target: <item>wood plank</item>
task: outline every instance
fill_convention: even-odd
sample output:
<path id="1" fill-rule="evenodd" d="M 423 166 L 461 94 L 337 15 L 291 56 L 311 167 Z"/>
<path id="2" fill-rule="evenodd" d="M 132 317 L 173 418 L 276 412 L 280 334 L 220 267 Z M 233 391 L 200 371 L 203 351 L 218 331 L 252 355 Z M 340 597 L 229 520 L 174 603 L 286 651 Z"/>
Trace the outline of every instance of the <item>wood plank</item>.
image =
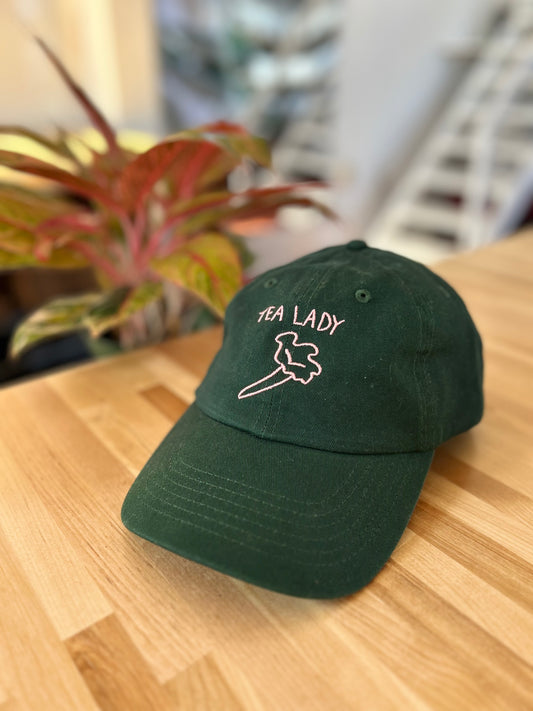
<path id="1" fill-rule="evenodd" d="M 162 385 L 157 385 L 141 391 L 141 395 L 147 399 L 151 404 L 170 420 L 174 422 L 178 420 L 187 408 L 187 404 L 173 393 L 166 387 Z"/>
<path id="2" fill-rule="evenodd" d="M 140 392 L 158 384 L 157 378 L 146 366 L 142 351 L 135 351 L 120 358 L 121 364 L 112 359 L 103 361 L 100 366 L 84 373 L 85 377 L 77 377 L 74 371 L 66 371 L 50 379 L 49 384 L 72 410 L 79 415 L 94 434 L 132 474 L 137 472 L 147 459 L 168 428 L 168 421 L 143 398 Z"/>
<path id="3" fill-rule="evenodd" d="M 0 432 L 1 452 L 0 461 L 0 531 L 13 552 L 59 637 L 63 639 L 111 613 L 111 606 L 77 556 L 67 537 L 61 530 L 10 452 Z"/>
<path id="4" fill-rule="evenodd" d="M 32 407 L 28 406 L 27 393 L 16 389 L 6 392 L 4 402 L 10 412 L 9 422 L 4 422 L 4 434 L 10 442 L 17 465 L 28 477 L 60 528 L 69 539 L 81 561 L 98 582 L 103 593 L 111 601 L 122 624 L 155 670 L 160 681 L 164 681 L 208 651 L 211 641 L 200 611 L 180 600 L 179 592 L 181 559 L 129 534 L 120 523 L 120 507 L 132 480 L 130 475 L 83 423 L 44 382 L 38 381 L 32 389 Z M 179 628 L 175 623 L 178 608 L 182 616 Z M 27 450 L 21 443 L 32 440 L 31 450 Z M 38 412 L 47 412 L 47 419 L 39 419 Z"/>
<path id="5" fill-rule="evenodd" d="M 528 543 L 533 535 L 533 528 L 531 519 L 524 522 L 515 519 L 504 514 L 496 508 L 458 487 L 447 479 L 430 472 L 427 478 L 420 499 L 444 514 L 456 518 L 459 522 L 469 526 L 470 531 L 477 532 L 493 541 L 498 541 L 509 552 L 522 559 L 525 565 L 533 567 L 533 551 Z"/>
<path id="6" fill-rule="evenodd" d="M 70 711 L 74 709 L 98 711 L 97 706 L 70 659 L 65 648 L 17 562 L 16 556 L 0 533 L 0 686 L 8 696 L 7 705 L 12 704 L 24 711 L 34 711 L 38 709 L 52 709 L 59 711 Z"/>
<path id="7" fill-rule="evenodd" d="M 515 553 L 511 552 L 501 543 L 467 525 L 456 517 L 444 512 L 427 502 L 424 494 L 417 506 L 409 524 L 410 529 L 492 586 L 531 612 L 533 608 L 533 601 L 531 593 L 531 582 L 533 578 L 532 566 Z"/>
<path id="8" fill-rule="evenodd" d="M 156 346 L 155 349 L 158 353 L 162 353 L 173 362 L 180 364 L 186 363 L 189 371 L 196 376 L 198 381 L 202 379 L 206 371 L 219 348 L 222 338 L 222 327 L 218 326 L 212 329 L 201 331 L 183 339 L 170 339 Z"/>
<path id="9" fill-rule="evenodd" d="M 416 577 L 400 568 L 393 562 L 389 562 L 372 585 L 357 594 L 357 605 L 345 605 L 335 616 L 335 622 L 349 630 L 355 640 L 381 657 L 387 666 L 432 709 L 470 709 L 499 710 L 503 708 L 527 709 L 533 701 L 533 678 L 531 668 L 502 645 L 419 581 Z M 473 649 L 479 650 L 473 655 Z"/>
<path id="10" fill-rule="evenodd" d="M 140 653 L 115 616 L 109 616 L 67 640 L 66 646 L 74 662 L 101 711 L 146 711 L 150 709 L 165 711 L 176 708 L 170 695 L 158 682 Z"/>
<path id="11" fill-rule="evenodd" d="M 228 668 L 239 670 L 246 678 L 263 709 L 308 709 L 313 711 L 330 707 L 343 711 L 352 708 L 353 691 L 335 685 L 336 668 L 346 681 L 348 668 L 353 681 L 353 666 L 346 666 L 348 648 L 329 635 L 322 636 L 320 645 L 316 644 L 316 634 L 320 625 L 313 625 L 313 616 L 321 618 L 324 611 L 329 609 L 329 603 L 301 600 L 260 590 L 259 597 L 254 587 L 238 581 L 231 581 L 232 595 L 223 588 L 216 617 L 210 610 L 210 630 L 219 652 L 223 654 Z M 286 626 L 270 614 L 264 602 L 268 597 L 279 610 L 286 608 L 294 611 Z M 322 673 L 326 663 L 328 674 Z M 343 658 L 344 667 L 338 663 Z M 238 619 L 238 625 L 230 623 Z"/>
<path id="12" fill-rule="evenodd" d="M 298 665 L 299 675 L 295 683 L 306 689 L 314 689 L 314 696 L 297 696 L 293 689 L 287 697 L 293 700 L 298 699 L 290 708 L 296 711 L 300 708 L 321 709 L 329 708 L 342 709 L 368 709 L 368 699 L 375 699 L 376 709 L 389 709 L 408 708 L 414 711 L 424 711 L 428 707 L 418 695 L 384 664 L 380 655 L 355 642 L 341 625 L 330 623 L 352 597 L 337 601 L 321 601 L 303 600 L 277 595 L 266 591 L 247 587 L 246 594 L 278 630 L 280 640 L 277 644 L 288 647 L 287 659 Z M 283 705 L 282 697 L 269 700 L 268 708 L 273 710 Z M 271 687 L 281 694 L 288 692 L 274 677 Z"/>
<path id="13" fill-rule="evenodd" d="M 401 543 L 392 556 L 392 560 L 402 568 L 402 574 L 413 574 L 419 582 L 447 602 L 494 638 L 510 649 L 517 658 L 521 658 L 533 668 L 533 627 L 530 614 L 503 593 L 476 575 L 475 572 L 455 561 L 453 557 L 415 533 L 409 528 L 405 533 Z"/>
<path id="14" fill-rule="evenodd" d="M 233 690 L 219 667 L 213 654 L 208 654 L 177 675 L 165 685 L 165 689 L 173 700 L 173 708 L 180 709 L 190 709 L 196 711 L 211 711 L 216 708 L 225 711 L 252 711 L 258 708 L 243 704 Z"/>
<path id="15" fill-rule="evenodd" d="M 448 453 L 448 448 L 442 447 L 436 451 L 432 464 L 432 471 L 446 478 L 451 482 L 496 508 L 503 513 L 511 516 L 525 526 L 530 526 L 533 519 L 533 500 L 526 496 L 509 485 L 492 477 L 476 468 L 469 465 Z"/>

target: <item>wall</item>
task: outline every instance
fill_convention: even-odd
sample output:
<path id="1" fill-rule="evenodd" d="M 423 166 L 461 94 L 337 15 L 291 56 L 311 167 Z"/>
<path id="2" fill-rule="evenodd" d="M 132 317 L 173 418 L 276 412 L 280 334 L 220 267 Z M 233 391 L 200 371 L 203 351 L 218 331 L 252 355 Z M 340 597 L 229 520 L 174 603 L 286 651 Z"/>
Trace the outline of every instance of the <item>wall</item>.
<path id="1" fill-rule="evenodd" d="M 32 40 L 32 34 L 38 34 L 46 40 L 108 117 L 115 125 L 155 131 L 160 129 L 160 111 L 157 85 L 159 73 L 151 0 L 17 0 L 0 0 L 0 124 L 21 124 L 42 129 L 51 128 L 55 122 L 69 128 L 82 127 L 87 123 L 74 101 Z"/>

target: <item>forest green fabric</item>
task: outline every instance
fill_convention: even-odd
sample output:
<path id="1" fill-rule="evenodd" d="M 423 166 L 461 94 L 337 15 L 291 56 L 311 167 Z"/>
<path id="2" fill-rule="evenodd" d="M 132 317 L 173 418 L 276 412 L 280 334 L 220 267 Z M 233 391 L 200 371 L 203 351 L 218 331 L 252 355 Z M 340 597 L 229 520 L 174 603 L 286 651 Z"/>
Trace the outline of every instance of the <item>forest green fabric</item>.
<path id="1" fill-rule="evenodd" d="M 462 300 L 449 285 L 421 264 L 357 241 L 316 252 L 258 277 L 236 296 L 227 309 L 223 344 L 198 390 L 196 401 L 170 432 L 136 479 L 123 505 L 122 520 L 130 530 L 170 550 L 244 580 L 285 593 L 308 597 L 335 597 L 351 593 L 368 583 L 387 561 L 402 534 L 418 498 L 435 448 L 446 439 L 475 425 L 482 417 L 482 350 L 479 336 Z"/>

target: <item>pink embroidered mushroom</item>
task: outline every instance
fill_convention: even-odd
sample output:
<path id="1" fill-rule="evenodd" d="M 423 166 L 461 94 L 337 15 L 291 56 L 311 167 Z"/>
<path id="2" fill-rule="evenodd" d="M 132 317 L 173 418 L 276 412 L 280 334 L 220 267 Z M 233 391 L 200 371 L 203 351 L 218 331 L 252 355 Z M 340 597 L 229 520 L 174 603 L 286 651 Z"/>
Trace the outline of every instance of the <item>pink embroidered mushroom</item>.
<path id="1" fill-rule="evenodd" d="M 270 374 L 247 386 L 239 392 L 238 397 L 240 399 L 256 395 L 263 391 L 271 389 L 291 380 L 307 385 L 313 377 L 321 373 L 322 367 L 314 358 L 320 351 L 314 343 L 298 343 L 298 334 L 292 330 L 280 334 L 275 337 L 278 346 L 273 360 L 279 365 Z"/>

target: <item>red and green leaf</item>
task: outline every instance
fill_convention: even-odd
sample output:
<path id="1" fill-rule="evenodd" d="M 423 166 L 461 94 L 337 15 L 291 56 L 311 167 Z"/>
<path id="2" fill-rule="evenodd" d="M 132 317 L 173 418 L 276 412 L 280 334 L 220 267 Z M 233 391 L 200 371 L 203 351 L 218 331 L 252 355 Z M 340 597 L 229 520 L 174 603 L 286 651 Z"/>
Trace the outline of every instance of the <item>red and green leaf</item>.
<path id="1" fill-rule="evenodd" d="M 96 183 L 63 170 L 49 163 L 21 154 L 9 151 L 0 150 L 0 164 L 17 171 L 41 176 L 57 183 L 66 189 L 100 203 L 113 211 L 122 210 L 121 206 L 112 199 L 108 191 Z"/>
<path id="2" fill-rule="evenodd" d="M 179 226 L 180 232 L 184 234 L 192 234 L 209 229 L 223 227 L 236 221 L 257 217 L 274 217 L 281 207 L 304 207 L 314 209 L 330 219 L 335 219 L 335 213 L 327 206 L 312 198 L 304 196 L 294 190 L 300 186 L 289 185 L 270 188 L 251 189 L 240 193 L 227 193 L 225 198 L 221 192 L 213 194 L 213 200 L 211 204 L 206 200 L 202 206 L 192 204 L 174 207 L 178 216 L 181 207 L 184 219 Z"/>
<path id="3" fill-rule="evenodd" d="M 271 156 L 269 147 L 264 139 L 250 134 L 241 126 L 222 121 L 201 126 L 196 129 L 176 135 L 192 135 L 210 142 L 215 148 L 202 166 L 202 170 L 196 176 L 193 190 L 184 194 L 184 197 L 195 194 L 204 189 L 224 181 L 231 172 L 246 160 L 250 160 L 266 168 L 271 168 Z"/>
<path id="4" fill-rule="evenodd" d="M 218 233 L 209 233 L 197 236 L 183 245 L 175 252 L 164 258 L 156 258 L 151 261 L 151 268 L 165 279 L 173 282 L 197 295 L 221 317 L 229 302 L 242 285 L 243 281 L 241 264 L 238 252 L 230 239 Z"/>
<path id="5" fill-rule="evenodd" d="M 59 219 L 61 212 L 71 208 L 71 203 L 14 186 L 1 185 L 0 190 L 0 268 L 11 269 L 26 266 L 37 266 L 66 267 L 77 268 L 86 264 L 86 259 L 65 249 L 55 254 L 56 250 L 50 249 L 45 265 L 39 260 L 36 251 L 37 237 L 37 228 L 43 221 Z"/>
<path id="6" fill-rule="evenodd" d="M 263 139 L 250 135 L 243 128 L 220 122 L 195 129 L 177 133 L 135 158 L 125 168 L 119 182 L 119 193 L 130 210 L 138 207 L 160 179 L 166 178 L 170 181 L 175 195 L 186 198 L 193 196 L 203 187 L 225 177 L 245 159 L 249 159 L 263 166 L 270 166 L 270 153 L 267 144 Z"/>
<path id="7" fill-rule="evenodd" d="M 118 192 L 125 206 L 130 210 L 136 209 L 142 206 L 143 201 L 153 188 L 169 170 L 189 145 L 187 141 L 166 141 L 155 146 L 138 156 L 125 167 L 119 180 Z"/>
<path id="8" fill-rule="evenodd" d="M 60 247 L 64 247 L 73 242 L 88 241 L 93 241 L 101 236 L 105 228 L 101 216 L 97 213 L 81 210 L 76 212 L 55 216 L 39 223 L 35 228 L 35 255 L 42 261 L 46 261 L 53 250 Z"/>
<path id="9" fill-rule="evenodd" d="M 40 38 L 36 37 L 35 40 L 47 57 L 84 110 L 87 116 L 95 128 L 102 133 L 108 145 L 110 152 L 115 152 L 120 150 L 117 141 L 115 132 L 103 115 L 91 100 L 86 93 L 76 82 L 59 59 L 46 43 Z"/>
<path id="10" fill-rule="evenodd" d="M 0 184 L 0 221 L 11 219 L 29 226 L 34 226 L 47 219 L 68 211 L 72 209 L 72 203 L 68 201 L 41 192 L 37 192 L 16 186 Z"/>

